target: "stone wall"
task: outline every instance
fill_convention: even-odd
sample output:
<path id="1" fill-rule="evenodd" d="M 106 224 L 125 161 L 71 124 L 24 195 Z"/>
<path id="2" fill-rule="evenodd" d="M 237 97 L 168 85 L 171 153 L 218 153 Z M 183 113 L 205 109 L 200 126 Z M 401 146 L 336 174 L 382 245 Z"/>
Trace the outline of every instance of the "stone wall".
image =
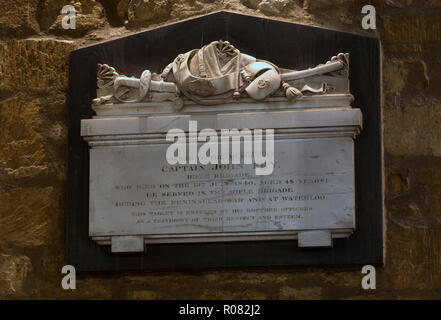
<path id="1" fill-rule="evenodd" d="M 441 298 L 441 0 L 388 0 L 384 1 L 332 0 L 100 0 L 3 0 L 0 9 L 0 298 L 122 298 L 148 299 L 161 298 L 251 298 L 274 299 Z M 361 267 L 338 267 L 328 268 L 312 267 L 220 270 L 203 272 L 156 272 L 80 275 L 77 280 L 77 289 L 66 291 L 61 288 L 61 269 L 65 262 L 66 175 L 67 159 L 67 113 L 66 98 L 69 50 L 137 32 L 182 19 L 224 9 L 232 11 L 379 37 L 383 47 L 383 96 L 385 185 L 386 253 L 385 266 L 377 268 L 377 290 L 361 290 Z M 361 28 L 361 6 L 371 3 L 377 10 L 377 30 L 366 31 Z M 64 30 L 61 26 L 61 7 L 70 3 L 77 8 L 76 30 Z"/>

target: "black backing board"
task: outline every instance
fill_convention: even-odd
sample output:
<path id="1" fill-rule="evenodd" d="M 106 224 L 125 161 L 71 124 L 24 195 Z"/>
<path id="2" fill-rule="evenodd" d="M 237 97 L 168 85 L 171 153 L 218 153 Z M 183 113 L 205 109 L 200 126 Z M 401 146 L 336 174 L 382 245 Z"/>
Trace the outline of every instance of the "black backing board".
<path id="1" fill-rule="evenodd" d="M 330 30 L 226 12 L 219 12 L 73 51 L 70 56 L 68 101 L 69 105 L 67 231 L 67 263 L 76 267 L 76 271 L 104 271 L 158 269 L 194 269 L 223 267 L 258 267 L 304 265 L 383 264 L 383 226 L 381 122 L 380 44 L 378 39 Z M 127 75 L 139 77 L 144 68 L 158 73 L 179 54 L 220 39 L 227 40 L 243 52 L 272 62 L 282 68 L 303 69 L 323 63 L 339 52 L 350 52 L 350 75 L 351 93 L 356 97 L 352 107 L 361 108 L 363 115 L 363 131 L 357 137 L 355 149 L 356 199 L 356 215 L 357 231 L 348 239 L 335 239 L 333 248 L 323 249 L 302 249 L 297 247 L 297 241 L 276 241 L 149 245 L 144 254 L 112 254 L 109 246 L 99 246 L 88 237 L 89 173 L 89 150 L 87 144 L 80 136 L 80 120 L 95 115 L 90 105 L 96 94 L 96 73 L 97 63 L 106 63 Z"/>

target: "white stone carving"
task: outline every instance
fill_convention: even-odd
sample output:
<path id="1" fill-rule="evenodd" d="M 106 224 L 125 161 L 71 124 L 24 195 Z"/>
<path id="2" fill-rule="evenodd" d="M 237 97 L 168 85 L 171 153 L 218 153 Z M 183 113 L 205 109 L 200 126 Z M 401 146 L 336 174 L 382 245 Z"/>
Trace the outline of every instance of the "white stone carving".
<path id="1" fill-rule="evenodd" d="M 97 80 L 97 97 L 93 102 L 94 106 L 113 104 L 149 102 L 160 103 L 166 101 L 171 101 L 177 110 L 187 104 L 212 105 L 242 101 L 250 98 L 256 101 L 262 101 L 272 97 L 293 101 L 307 95 L 349 93 L 348 80 L 348 54 L 340 53 L 325 64 L 306 70 L 298 71 L 280 68 L 270 62 L 257 59 L 241 52 L 227 41 L 220 40 L 211 43 L 199 49 L 195 49 L 177 56 L 173 62 L 166 66 L 161 74 L 152 73 L 148 70 L 144 70 L 140 78 L 129 77 L 118 74 L 114 68 L 104 64 L 99 65 Z"/>

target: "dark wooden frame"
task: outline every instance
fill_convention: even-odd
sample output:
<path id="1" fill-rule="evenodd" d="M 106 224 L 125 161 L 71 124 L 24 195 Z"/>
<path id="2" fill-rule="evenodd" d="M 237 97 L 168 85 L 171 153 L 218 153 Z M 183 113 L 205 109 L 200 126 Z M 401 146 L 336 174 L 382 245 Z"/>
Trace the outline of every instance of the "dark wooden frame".
<path id="1" fill-rule="evenodd" d="M 68 102 L 69 106 L 67 230 L 67 263 L 76 267 L 77 271 L 104 271 L 158 269 L 192 269 L 230 267 L 257 267 L 307 265 L 383 264 L 383 202 L 382 165 L 380 44 L 378 39 L 330 30 L 226 12 L 219 12 L 73 51 L 70 56 Z M 109 246 L 99 246 L 88 237 L 89 175 L 89 148 L 80 135 L 80 120 L 91 117 L 94 113 L 90 106 L 91 100 L 96 97 L 96 63 L 106 63 L 129 75 L 139 76 L 145 68 L 158 72 L 179 54 L 220 39 L 228 40 L 243 52 L 272 62 L 283 68 L 302 69 L 322 63 L 340 52 L 350 52 L 350 75 L 351 93 L 355 96 L 354 107 L 361 108 L 363 113 L 364 129 L 357 138 L 355 148 L 356 204 L 357 230 L 349 239 L 335 239 L 333 249 L 299 249 L 296 241 L 276 241 L 188 244 L 165 244 L 148 246 L 145 254 L 112 254 Z"/>

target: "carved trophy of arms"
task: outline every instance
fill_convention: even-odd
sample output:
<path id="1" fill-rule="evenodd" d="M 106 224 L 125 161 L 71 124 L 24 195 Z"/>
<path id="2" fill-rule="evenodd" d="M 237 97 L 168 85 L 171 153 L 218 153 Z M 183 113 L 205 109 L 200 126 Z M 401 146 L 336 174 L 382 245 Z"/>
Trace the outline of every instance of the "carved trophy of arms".
<path id="1" fill-rule="evenodd" d="M 340 53 L 325 64 L 301 71 L 280 68 L 270 62 L 256 58 L 241 52 L 227 41 L 220 40 L 211 43 L 199 49 L 195 49 L 179 55 L 169 64 L 164 69 L 161 74 L 152 73 L 148 70 L 143 71 L 140 78 L 129 77 L 118 74 L 115 69 L 105 64 L 99 65 L 97 78 L 98 92 L 98 98 L 94 100 L 94 105 L 108 104 L 171 101 L 178 110 L 188 103 L 195 103 L 203 105 L 213 105 L 251 99 L 257 101 L 262 101 L 272 97 L 284 98 L 290 102 L 300 98 L 305 94 L 321 94 L 337 92 L 344 93 L 349 93 L 348 77 L 348 67 L 349 55 Z"/>

